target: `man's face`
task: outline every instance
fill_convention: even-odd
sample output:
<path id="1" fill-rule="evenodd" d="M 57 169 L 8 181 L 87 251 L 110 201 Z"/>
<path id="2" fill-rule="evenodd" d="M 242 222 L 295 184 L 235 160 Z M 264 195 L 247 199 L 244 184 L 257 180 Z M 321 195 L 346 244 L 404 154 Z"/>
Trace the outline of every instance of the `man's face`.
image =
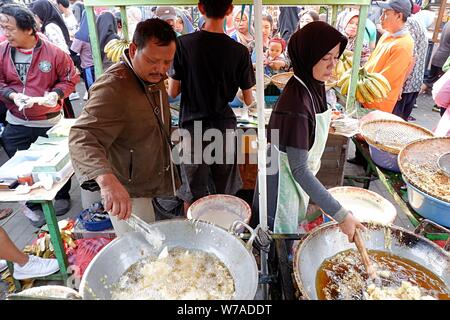
<path id="1" fill-rule="evenodd" d="M 279 56 L 282 52 L 282 45 L 279 43 L 275 42 L 271 42 L 269 46 L 269 53 L 270 57 L 275 58 Z"/>
<path id="2" fill-rule="evenodd" d="M 161 81 L 168 71 L 175 54 L 176 49 L 176 45 L 174 41 L 166 46 L 160 46 L 153 40 L 149 40 L 141 50 L 137 50 L 136 44 L 132 43 L 130 45 L 130 56 L 134 70 L 141 79 L 150 83 L 157 83 Z"/>
<path id="3" fill-rule="evenodd" d="M 2 32 L 6 37 L 9 43 L 12 47 L 21 48 L 30 37 L 33 37 L 33 29 L 26 30 L 22 30 L 17 27 L 16 21 L 14 17 L 3 14 L 0 14 L 0 28 Z"/>
<path id="4" fill-rule="evenodd" d="M 394 11 L 395 10 L 389 9 L 383 9 L 382 15 L 381 15 L 380 19 L 382 28 L 388 32 L 392 32 L 396 27 L 398 24 L 400 18 L 401 20 L 401 14 Z"/>

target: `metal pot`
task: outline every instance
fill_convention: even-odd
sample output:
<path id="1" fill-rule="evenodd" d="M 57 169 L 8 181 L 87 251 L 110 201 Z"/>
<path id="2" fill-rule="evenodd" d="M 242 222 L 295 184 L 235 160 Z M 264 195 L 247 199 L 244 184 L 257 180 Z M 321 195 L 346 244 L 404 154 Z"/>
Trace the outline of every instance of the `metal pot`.
<path id="1" fill-rule="evenodd" d="M 368 228 L 369 240 L 365 240 L 367 249 L 389 252 L 403 258 L 411 260 L 423 266 L 442 279 L 442 280 L 450 291 L 450 254 L 432 242 L 425 238 L 400 227 L 394 226 L 371 225 L 370 227 L 366 224 Z M 349 243 L 346 236 L 339 230 L 339 226 L 335 223 L 328 223 L 314 229 L 295 249 L 294 258 L 294 273 L 295 281 L 304 298 L 308 299 L 317 300 L 316 287 L 316 275 L 319 268 L 325 259 L 329 258 L 343 251 L 350 249 L 357 249 L 353 243 Z M 391 245 L 386 244 L 386 232 L 390 232 Z"/>
<path id="2" fill-rule="evenodd" d="M 83 275 L 80 285 L 80 293 L 84 299 L 111 299 L 111 291 L 106 288 L 116 283 L 129 267 L 143 258 L 150 256 L 157 256 L 164 247 L 170 249 L 176 247 L 201 250 L 216 255 L 228 268 L 235 282 L 235 294 L 233 299 L 249 300 L 254 298 L 258 284 L 258 268 L 254 257 L 248 247 L 251 247 L 251 242 L 247 243 L 247 247 L 243 241 L 234 235 L 219 227 L 200 221 L 192 221 L 176 219 L 162 221 L 148 225 L 147 230 L 153 234 L 162 236 L 161 238 L 147 241 L 143 234 L 138 232 L 130 232 L 112 241 L 99 252 L 91 262 Z"/>

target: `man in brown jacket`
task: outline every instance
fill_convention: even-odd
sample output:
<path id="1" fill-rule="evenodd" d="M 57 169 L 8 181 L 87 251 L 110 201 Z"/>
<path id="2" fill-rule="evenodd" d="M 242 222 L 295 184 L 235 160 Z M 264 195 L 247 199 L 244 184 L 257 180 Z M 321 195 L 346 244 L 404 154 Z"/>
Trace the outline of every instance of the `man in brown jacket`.
<path id="1" fill-rule="evenodd" d="M 72 127 L 69 138 L 70 153 L 75 171 L 82 188 L 94 191 L 99 187 L 105 208 L 111 215 L 116 234 L 120 235 L 128 230 L 126 223 L 119 220 L 128 219 L 132 212 L 147 222 L 153 222 L 155 218 L 150 198 L 158 196 L 174 195 L 179 182 L 175 169 L 171 161 L 168 137 L 170 130 L 170 112 L 167 93 L 165 89 L 164 79 L 172 61 L 176 50 L 176 36 L 170 25 L 160 19 L 149 19 L 138 24 L 129 48 L 122 57 L 122 61 L 114 65 L 98 78 L 90 90 L 90 98 L 76 124 Z"/>

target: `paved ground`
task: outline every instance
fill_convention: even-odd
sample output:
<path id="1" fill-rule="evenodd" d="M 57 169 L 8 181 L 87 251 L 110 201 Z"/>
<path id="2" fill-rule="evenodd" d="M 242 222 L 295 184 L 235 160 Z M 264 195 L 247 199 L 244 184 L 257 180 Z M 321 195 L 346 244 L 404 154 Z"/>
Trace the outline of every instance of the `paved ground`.
<path id="1" fill-rule="evenodd" d="M 6 230 L 11 238 L 19 248 L 22 248 L 31 242 L 36 236 L 37 229 L 33 227 L 23 213 L 24 208 L 24 204 L 20 203 L 0 203 L 0 208 L 6 207 L 10 207 L 14 209 L 14 213 L 6 219 L 0 221 L 0 226 Z M 439 114 L 432 111 L 433 101 L 430 96 L 422 96 L 418 98 L 417 106 L 414 110 L 412 115 L 418 120 L 415 122 L 429 129 L 433 129 L 439 120 Z M 74 217 L 82 210 L 80 189 L 76 179 L 72 177 L 72 187 L 71 191 L 72 207 L 70 211 L 65 215 L 57 218 L 58 220 Z M 378 193 L 395 204 L 395 203 L 379 181 L 373 181 L 371 185 L 370 189 Z M 82 109 L 84 102 L 82 98 L 84 94 L 84 85 L 79 84 L 77 88 L 80 95 L 81 99 L 72 102 L 77 116 L 79 115 Z M 397 206 L 398 216 L 394 224 L 408 228 L 412 228 L 411 224 L 407 218 Z M 354 165 L 347 163 L 345 169 L 345 174 L 362 174 L 362 169 Z M 7 161 L 7 157 L 4 151 L 0 149 L 0 165 Z M 354 145 L 350 144 L 349 157 L 352 157 L 354 153 Z M 0 286 L 0 298 L 2 295 L 2 286 Z"/>

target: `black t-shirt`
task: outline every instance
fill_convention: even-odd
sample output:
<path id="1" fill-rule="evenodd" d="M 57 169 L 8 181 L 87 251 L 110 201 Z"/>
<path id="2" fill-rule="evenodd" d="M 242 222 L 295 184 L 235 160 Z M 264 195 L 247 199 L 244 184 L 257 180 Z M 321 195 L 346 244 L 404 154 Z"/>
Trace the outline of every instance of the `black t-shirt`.
<path id="1" fill-rule="evenodd" d="M 180 126 L 188 122 L 196 120 L 219 119 L 225 119 L 236 118 L 229 104 L 234 98 L 239 87 L 244 90 L 249 89 L 255 85 L 256 81 L 249 53 L 246 47 L 234 41 L 227 34 L 200 31 L 190 34 L 184 35 L 178 38 L 178 44 L 170 77 L 181 82 Z"/>

